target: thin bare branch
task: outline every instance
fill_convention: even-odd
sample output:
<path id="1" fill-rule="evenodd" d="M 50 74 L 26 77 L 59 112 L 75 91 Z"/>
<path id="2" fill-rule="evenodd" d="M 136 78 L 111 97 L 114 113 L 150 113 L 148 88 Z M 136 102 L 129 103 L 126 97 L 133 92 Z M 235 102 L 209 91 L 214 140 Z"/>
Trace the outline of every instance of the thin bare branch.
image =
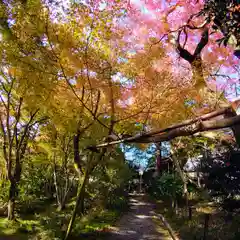
<path id="1" fill-rule="evenodd" d="M 36 110 L 36 111 L 32 113 L 29 120 L 25 126 L 21 137 L 19 141 L 18 146 L 16 152 L 16 156 L 19 156 L 20 151 L 23 146 L 23 144 L 26 138 L 30 128 L 30 126 L 35 117 L 39 111 L 39 109 Z"/>

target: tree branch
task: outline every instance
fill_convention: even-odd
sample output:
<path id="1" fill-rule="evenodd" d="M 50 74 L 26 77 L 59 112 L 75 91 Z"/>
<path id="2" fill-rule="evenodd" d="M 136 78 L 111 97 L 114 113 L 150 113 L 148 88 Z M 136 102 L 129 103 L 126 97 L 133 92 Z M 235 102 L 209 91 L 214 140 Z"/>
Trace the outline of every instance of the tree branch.
<path id="1" fill-rule="evenodd" d="M 194 55 L 193 55 L 195 58 L 200 55 L 200 54 L 203 49 L 208 43 L 209 37 L 209 33 L 208 28 L 205 28 L 205 29 L 202 34 L 201 38 L 194 52 Z"/>
<path id="2" fill-rule="evenodd" d="M 237 116 L 225 119 L 219 120 L 208 120 L 215 117 L 226 114 L 228 112 L 234 111 L 229 107 L 212 112 L 192 120 L 187 120 L 179 124 L 174 125 L 167 128 L 155 131 L 149 132 L 144 134 L 122 139 L 115 141 L 107 143 L 100 144 L 96 146 L 90 146 L 88 149 L 100 148 L 121 143 L 146 143 L 157 142 L 168 141 L 176 137 L 183 136 L 187 136 L 192 135 L 196 133 L 211 130 L 215 130 L 230 127 L 236 124 L 240 124 L 240 116 Z"/>
<path id="3" fill-rule="evenodd" d="M 30 118 L 25 127 L 24 128 L 23 134 L 22 135 L 19 141 L 16 151 L 16 157 L 20 155 L 19 154 L 24 142 L 30 128 L 30 125 L 33 120 L 38 112 L 40 110 L 38 109 L 32 114 L 31 114 Z"/>
<path id="4" fill-rule="evenodd" d="M 191 64 L 194 60 L 194 56 L 181 46 L 180 42 L 180 38 L 182 30 L 180 30 L 178 34 L 177 41 L 177 49 L 179 53 L 180 57 L 181 57 L 187 61 Z"/>
<path id="5" fill-rule="evenodd" d="M 6 133 L 3 122 L 2 117 L 1 115 L 0 117 L 1 131 L 2 131 L 3 137 L 3 148 L 4 158 L 6 162 L 7 163 L 8 163 L 7 148 L 7 138 Z"/>
<path id="6" fill-rule="evenodd" d="M 17 129 L 17 125 L 19 122 L 21 115 L 21 107 L 23 102 L 23 98 L 21 97 L 20 97 L 19 101 L 18 110 L 17 108 L 16 118 L 13 131 L 13 136 L 11 140 L 11 146 L 13 143 L 15 137 L 16 145 L 16 150 L 18 147 L 18 136 Z"/>

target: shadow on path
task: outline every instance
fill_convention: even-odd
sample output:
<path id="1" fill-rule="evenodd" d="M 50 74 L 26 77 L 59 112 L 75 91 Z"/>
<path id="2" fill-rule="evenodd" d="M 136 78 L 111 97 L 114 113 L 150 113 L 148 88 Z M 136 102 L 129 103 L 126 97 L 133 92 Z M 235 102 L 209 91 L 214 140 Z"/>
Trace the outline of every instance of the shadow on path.
<path id="1" fill-rule="evenodd" d="M 166 240 L 170 240 L 172 239 L 169 234 L 166 228 L 162 225 L 158 225 L 158 226 L 154 223 L 153 218 L 156 214 L 154 210 L 154 205 L 143 199 L 145 198 L 143 194 L 130 194 L 130 209 L 120 220 L 112 230 L 110 230 L 109 236 L 104 239 L 111 240 Z"/>

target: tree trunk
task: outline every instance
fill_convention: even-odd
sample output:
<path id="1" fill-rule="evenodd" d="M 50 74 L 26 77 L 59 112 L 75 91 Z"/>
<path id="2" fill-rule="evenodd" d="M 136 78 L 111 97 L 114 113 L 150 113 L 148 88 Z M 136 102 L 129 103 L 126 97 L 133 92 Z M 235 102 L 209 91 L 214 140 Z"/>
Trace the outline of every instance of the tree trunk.
<path id="1" fill-rule="evenodd" d="M 53 175 L 55 190 L 56 194 L 56 198 L 58 206 L 62 205 L 61 204 L 61 201 L 60 196 L 58 183 L 57 178 L 56 164 L 54 159 L 54 165 L 53 169 L 54 167 Z"/>
<path id="2" fill-rule="evenodd" d="M 200 57 L 197 57 L 191 64 L 192 72 L 193 76 L 194 86 L 197 92 L 201 92 L 205 87 L 206 89 L 206 83 L 204 79 L 202 63 L 202 61 Z"/>
<path id="3" fill-rule="evenodd" d="M 174 155 L 173 151 L 171 151 L 172 155 L 172 159 L 179 175 L 182 181 L 183 185 L 183 195 L 185 199 L 186 207 L 186 215 L 188 211 L 188 199 L 189 199 L 188 195 L 189 195 L 187 187 L 187 180 L 185 176 L 184 177 L 184 173 L 181 168 L 177 158 Z"/>
<path id="4" fill-rule="evenodd" d="M 240 124 L 236 125 L 231 128 L 234 134 L 235 140 L 239 148 L 240 146 L 240 125 L 238 125 Z"/>
<path id="5" fill-rule="evenodd" d="M 174 198 L 171 199 L 171 204 L 172 210 L 174 210 L 175 202 Z"/>
<path id="6" fill-rule="evenodd" d="M 64 196 L 62 196 L 60 201 L 59 204 L 58 208 L 60 212 L 61 211 L 64 210 L 66 206 L 67 197 L 68 193 L 68 191 L 61 194 Z"/>
<path id="7" fill-rule="evenodd" d="M 187 182 L 185 179 L 184 183 L 184 187 L 183 188 L 185 200 L 186 208 L 186 212 L 188 212 L 189 200 L 189 195 L 187 187 Z"/>
<path id="8" fill-rule="evenodd" d="M 189 209 L 189 213 L 188 218 L 190 220 L 192 220 L 192 207 L 190 205 Z"/>
<path id="9" fill-rule="evenodd" d="M 58 203 L 58 211 L 61 211 L 65 209 L 66 205 L 66 195 L 62 196 L 61 196 Z"/>
<path id="10" fill-rule="evenodd" d="M 203 187 L 201 185 L 201 179 L 199 175 L 199 171 L 198 173 L 197 180 L 197 184 L 199 188 Z"/>
<path id="11" fill-rule="evenodd" d="M 69 190 L 65 188 L 69 186 L 66 186 L 64 189 L 64 185 L 63 187 L 60 179 L 60 181 L 58 181 L 57 176 L 56 165 L 54 168 L 54 183 L 56 195 L 56 198 L 59 212 L 60 211 L 62 211 L 65 207 L 67 196 L 68 191 L 66 190 Z M 69 176 L 63 176 L 66 178 Z M 66 182 L 68 180 L 67 178 Z"/>
<path id="12" fill-rule="evenodd" d="M 162 157 L 162 152 L 161 145 L 162 145 L 160 141 L 157 145 L 156 143 L 157 150 L 156 165 L 156 169 L 158 172 L 159 174 L 160 170 Z"/>
<path id="13" fill-rule="evenodd" d="M 15 180 L 11 180 L 10 183 L 9 192 L 8 209 L 8 220 L 14 220 L 15 216 L 14 212 L 15 210 L 15 201 L 17 193 L 17 188 Z"/>
<path id="14" fill-rule="evenodd" d="M 10 176 L 11 172 L 9 175 L 10 181 L 9 193 L 8 208 L 8 220 L 14 220 L 15 216 L 14 214 L 15 208 L 15 201 L 18 195 L 18 184 L 20 180 L 21 172 L 21 168 L 20 159 L 18 156 L 16 157 L 15 168 L 13 176 Z"/>
<path id="15" fill-rule="evenodd" d="M 232 126 L 231 129 L 233 132 L 235 139 L 235 140 L 239 148 L 240 146 L 240 124 L 236 124 Z M 224 116 L 224 118 L 228 118 L 237 116 L 237 114 L 233 108 L 232 111 L 228 111 Z"/>
<path id="16" fill-rule="evenodd" d="M 59 210 L 61 211 L 65 209 L 66 205 L 66 203 L 68 199 L 69 190 L 70 190 L 73 184 L 73 183 L 70 179 L 69 181 L 69 177 L 68 175 L 64 178 L 66 178 L 65 183 L 65 187 L 66 188 L 62 189 L 61 202 L 59 206 Z"/>
<path id="17" fill-rule="evenodd" d="M 79 150 L 79 141 L 81 134 L 79 130 L 78 130 L 76 135 L 73 136 L 73 140 L 74 154 L 74 159 L 75 167 L 78 172 L 79 175 L 83 174 L 81 163 L 80 155 Z"/>
<path id="18" fill-rule="evenodd" d="M 210 214 L 205 214 L 204 230 L 203 236 L 203 240 L 207 240 L 208 231 L 209 225 Z"/>
<path id="19" fill-rule="evenodd" d="M 85 173 L 84 178 L 82 184 L 81 184 L 79 179 L 79 184 L 77 196 L 75 206 L 72 213 L 72 216 L 70 220 L 66 234 L 64 238 L 64 240 L 71 239 L 69 238 L 72 230 L 75 219 L 77 215 L 78 210 L 80 207 L 80 213 L 83 214 L 84 210 L 84 198 L 86 185 L 89 177 L 89 174 L 87 173 Z"/>
<path id="20" fill-rule="evenodd" d="M 175 213 L 177 216 L 179 212 L 178 209 L 178 201 L 176 197 L 175 200 Z"/>

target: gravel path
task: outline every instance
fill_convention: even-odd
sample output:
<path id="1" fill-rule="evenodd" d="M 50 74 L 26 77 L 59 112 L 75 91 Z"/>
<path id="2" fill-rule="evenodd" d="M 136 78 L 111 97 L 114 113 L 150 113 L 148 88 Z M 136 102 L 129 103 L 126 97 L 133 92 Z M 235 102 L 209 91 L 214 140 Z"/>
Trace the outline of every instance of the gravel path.
<path id="1" fill-rule="evenodd" d="M 112 230 L 107 240 L 172 240 L 168 232 L 164 226 L 158 223 L 158 224 L 154 223 L 153 218 L 156 214 L 154 211 L 154 205 L 144 200 L 144 195 L 136 195 L 130 194 L 130 211 L 124 215 Z"/>

